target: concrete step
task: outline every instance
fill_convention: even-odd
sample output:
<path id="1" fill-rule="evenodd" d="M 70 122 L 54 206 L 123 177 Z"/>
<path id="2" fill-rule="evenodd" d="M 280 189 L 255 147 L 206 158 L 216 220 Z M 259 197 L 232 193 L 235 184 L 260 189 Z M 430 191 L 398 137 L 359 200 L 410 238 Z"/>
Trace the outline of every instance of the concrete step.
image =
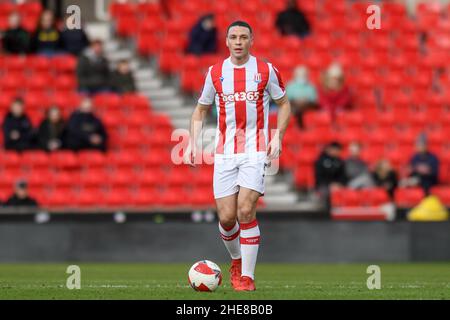
<path id="1" fill-rule="evenodd" d="M 111 61 L 114 62 L 116 62 L 122 59 L 132 60 L 134 57 L 133 53 L 129 50 L 125 49 L 120 49 L 122 50 L 119 50 L 105 54 L 106 58 Z"/>
<path id="2" fill-rule="evenodd" d="M 146 91 L 145 94 L 153 100 L 162 100 L 170 98 L 174 98 L 177 97 L 176 91 L 174 88 L 168 87 L 164 87 L 157 90 Z M 183 101 L 180 97 L 179 99 L 181 107 L 181 105 Z"/>
<path id="3" fill-rule="evenodd" d="M 157 90 L 161 88 L 162 86 L 162 81 L 156 78 L 153 79 L 149 80 L 137 80 L 137 82 L 135 78 L 137 89 L 142 92 L 149 92 L 153 90 Z"/>
<path id="4" fill-rule="evenodd" d="M 266 188 L 267 192 L 271 193 L 272 194 L 286 194 L 290 192 L 290 187 L 287 183 L 283 182 L 278 182 L 276 183 L 270 183 Z"/>
<path id="5" fill-rule="evenodd" d="M 269 192 L 264 195 L 264 201 L 268 204 L 272 205 L 281 204 L 285 204 L 296 203 L 298 202 L 297 195 L 293 193 L 283 194 L 285 195 L 270 194 Z"/>
<path id="6" fill-rule="evenodd" d="M 155 109 L 162 111 L 166 111 L 170 109 L 175 109 L 179 108 L 180 104 L 182 103 L 181 98 L 176 98 L 158 99 L 154 99 L 150 97 L 149 97 L 154 108 Z"/>
<path id="7" fill-rule="evenodd" d="M 153 69 L 149 68 L 141 68 L 143 69 L 136 70 L 134 74 L 136 81 L 147 80 L 148 80 L 152 79 L 156 77 L 156 73 Z"/>

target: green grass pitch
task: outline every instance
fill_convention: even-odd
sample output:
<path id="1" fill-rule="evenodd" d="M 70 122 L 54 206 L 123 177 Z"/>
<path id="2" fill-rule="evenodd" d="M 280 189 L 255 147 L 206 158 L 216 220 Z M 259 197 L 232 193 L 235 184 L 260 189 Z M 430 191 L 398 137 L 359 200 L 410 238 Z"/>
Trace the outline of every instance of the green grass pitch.
<path id="1" fill-rule="evenodd" d="M 191 264 L 96 264 L 80 263 L 81 273 L 81 289 L 70 290 L 66 288 L 66 280 L 70 275 L 66 273 L 68 264 L 0 264 L 0 299 L 183 299 L 293 299 L 450 299 L 450 263 L 408 264 L 379 264 L 381 271 L 381 290 L 369 290 L 365 284 L 370 275 L 365 272 L 369 264 L 257 264 L 256 292 L 235 293 L 229 285 L 228 264 L 220 264 L 224 275 L 223 283 L 216 292 L 210 293 L 196 292 L 188 286 L 187 273 Z"/>

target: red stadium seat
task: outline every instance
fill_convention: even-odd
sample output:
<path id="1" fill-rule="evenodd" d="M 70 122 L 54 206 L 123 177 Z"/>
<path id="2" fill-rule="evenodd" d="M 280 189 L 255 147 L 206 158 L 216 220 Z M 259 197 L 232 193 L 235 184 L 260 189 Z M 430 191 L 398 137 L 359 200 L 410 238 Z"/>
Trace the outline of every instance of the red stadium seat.
<path id="1" fill-rule="evenodd" d="M 76 69 L 77 61 L 76 57 L 72 56 L 73 55 L 59 55 L 57 56 L 56 56 L 51 59 L 51 63 L 54 69 L 57 74 L 66 73 L 74 73 Z"/>
<path id="2" fill-rule="evenodd" d="M 424 193 L 422 189 L 420 188 L 400 188 L 395 191 L 395 201 L 397 205 L 398 206 L 402 208 L 411 208 L 417 205 L 424 197 Z"/>
<path id="3" fill-rule="evenodd" d="M 448 207 L 450 206 L 450 187 L 448 186 L 440 186 L 432 188 L 431 193 L 432 194 L 437 196 L 443 203 L 445 205 Z"/>

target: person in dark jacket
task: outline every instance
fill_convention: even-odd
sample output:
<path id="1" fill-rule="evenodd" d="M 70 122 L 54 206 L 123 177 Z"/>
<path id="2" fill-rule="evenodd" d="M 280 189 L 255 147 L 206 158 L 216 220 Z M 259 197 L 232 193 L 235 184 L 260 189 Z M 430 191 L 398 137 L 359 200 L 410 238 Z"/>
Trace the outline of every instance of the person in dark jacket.
<path id="1" fill-rule="evenodd" d="M 124 59 L 118 62 L 117 69 L 111 74 L 111 90 L 119 94 L 124 93 L 135 92 L 136 90 L 133 74 L 130 68 L 129 61 Z"/>
<path id="2" fill-rule="evenodd" d="M 10 196 L 4 204 L 3 203 L 4 206 L 25 207 L 38 207 L 38 205 L 37 201 L 33 198 L 29 196 L 28 190 L 28 186 L 26 181 L 20 180 L 15 184 L 14 193 L 11 197 Z"/>
<path id="3" fill-rule="evenodd" d="M 376 186 L 384 188 L 392 200 L 394 198 L 394 192 L 398 185 L 398 180 L 397 173 L 392 168 L 390 163 L 386 158 L 377 162 L 375 169 L 372 175 L 374 182 Z"/>
<path id="4" fill-rule="evenodd" d="M 103 43 L 99 40 L 95 40 L 90 45 L 78 59 L 77 74 L 80 92 L 88 94 L 95 94 L 100 92 L 109 90 L 109 82 L 110 72 L 108 62 L 103 53 Z"/>
<path id="5" fill-rule="evenodd" d="M 8 28 L 5 32 L 2 40 L 3 50 L 8 53 L 15 54 L 25 54 L 29 52 L 30 46 L 30 34 L 26 30 L 21 27 L 20 15 L 15 12 L 10 14 L 8 21 Z"/>
<path id="6" fill-rule="evenodd" d="M 217 52 L 217 30 L 215 24 L 214 15 L 209 14 L 200 18 L 198 22 L 194 26 L 191 30 L 189 36 L 189 42 L 187 52 L 196 55 L 200 55 Z"/>
<path id="7" fill-rule="evenodd" d="M 69 29 L 66 27 L 61 33 L 61 49 L 66 52 L 76 56 L 80 55 L 89 45 L 89 41 L 85 32 L 83 28 L 79 29 Z"/>
<path id="8" fill-rule="evenodd" d="M 413 155 L 410 161 L 409 168 L 410 173 L 408 178 L 402 181 L 402 186 L 420 186 L 424 190 L 425 194 L 429 194 L 430 190 L 434 185 L 438 184 L 439 170 L 439 160 L 433 153 L 428 150 L 427 137 L 425 134 L 420 134 L 417 139 L 416 144 L 416 154 Z"/>
<path id="9" fill-rule="evenodd" d="M 336 189 L 345 186 L 346 182 L 345 162 L 341 159 L 342 145 L 337 142 L 332 142 L 326 146 L 324 150 L 314 164 L 315 172 L 315 182 L 317 191 L 327 197 L 329 194 L 330 189 Z"/>
<path id="10" fill-rule="evenodd" d="M 74 111 L 68 120 L 66 138 L 68 148 L 76 151 L 84 149 L 97 149 L 102 151 L 106 151 L 107 143 L 107 134 L 103 124 L 100 119 L 93 114 L 93 109 L 91 100 L 89 98 L 85 98 L 82 102 L 78 110 Z"/>
<path id="11" fill-rule="evenodd" d="M 276 26 L 282 35 L 295 35 L 301 37 L 307 36 L 310 32 L 310 25 L 306 17 L 303 13 L 297 6 L 296 0 L 287 0 L 287 8 L 279 13 L 276 20 Z"/>
<path id="12" fill-rule="evenodd" d="M 54 17 L 53 12 L 49 10 L 46 10 L 42 12 L 38 26 L 38 27 L 32 39 L 32 51 L 43 55 L 50 56 L 60 53 L 60 33 L 56 27 L 56 25 Z"/>
<path id="13" fill-rule="evenodd" d="M 54 151 L 62 148 L 64 139 L 65 129 L 65 123 L 61 115 L 61 113 L 58 107 L 54 106 L 47 110 L 45 120 L 44 118 L 39 127 L 38 132 L 39 147 L 44 150 L 49 151 Z"/>
<path id="14" fill-rule="evenodd" d="M 13 101 L 11 105 L 10 110 L 6 115 L 4 119 L 3 125 L 4 143 L 5 149 L 10 150 L 23 151 L 32 148 L 33 140 L 33 129 L 31 121 L 25 113 L 24 108 L 24 104 L 22 99 L 18 98 Z"/>

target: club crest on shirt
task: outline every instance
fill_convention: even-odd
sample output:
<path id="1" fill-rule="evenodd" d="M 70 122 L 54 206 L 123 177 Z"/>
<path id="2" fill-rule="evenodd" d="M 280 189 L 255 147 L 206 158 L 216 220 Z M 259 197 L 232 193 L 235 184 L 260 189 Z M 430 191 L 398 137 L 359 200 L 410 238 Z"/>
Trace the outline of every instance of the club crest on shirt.
<path id="1" fill-rule="evenodd" d="M 224 81 L 224 77 L 222 76 L 218 79 L 222 82 Z"/>
<path id="2" fill-rule="evenodd" d="M 259 83 L 263 80 L 262 79 L 261 73 L 255 73 L 254 76 L 254 81 L 255 83 Z"/>

